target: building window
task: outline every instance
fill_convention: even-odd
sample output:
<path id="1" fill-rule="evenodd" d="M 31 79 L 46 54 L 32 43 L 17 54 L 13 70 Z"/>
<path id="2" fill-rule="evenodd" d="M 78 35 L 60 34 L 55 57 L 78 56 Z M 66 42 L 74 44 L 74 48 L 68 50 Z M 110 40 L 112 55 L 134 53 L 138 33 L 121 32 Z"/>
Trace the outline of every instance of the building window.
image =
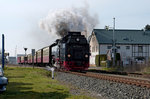
<path id="1" fill-rule="evenodd" d="M 92 42 L 95 42 L 95 37 L 93 37 L 92 40 Z"/>
<path id="2" fill-rule="evenodd" d="M 92 52 L 95 52 L 95 47 L 96 46 L 92 47 Z"/>
<path id="3" fill-rule="evenodd" d="M 143 52 L 143 46 L 138 46 L 138 52 L 141 53 Z"/>
<path id="4" fill-rule="evenodd" d="M 117 46 L 117 49 L 120 49 L 120 46 Z"/>
<path id="5" fill-rule="evenodd" d="M 98 50 L 96 45 L 96 47 L 96 53 Z"/>
<path id="6" fill-rule="evenodd" d="M 107 49 L 111 49 L 112 46 L 107 46 Z"/>
<path id="7" fill-rule="evenodd" d="M 126 49 L 130 49 L 130 46 L 126 46 Z"/>

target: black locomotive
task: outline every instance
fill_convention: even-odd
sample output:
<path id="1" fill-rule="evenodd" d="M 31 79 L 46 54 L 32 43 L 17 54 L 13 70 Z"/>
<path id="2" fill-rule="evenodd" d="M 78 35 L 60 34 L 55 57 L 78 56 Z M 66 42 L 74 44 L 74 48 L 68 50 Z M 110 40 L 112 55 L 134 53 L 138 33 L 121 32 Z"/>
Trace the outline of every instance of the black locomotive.
<path id="1" fill-rule="evenodd" d="M 89 55 L 90 57 L 89 49 L 89 45 L 84 35 L 81 35 L 81 32 L 68 32 L 68 35 L 67 35 L 60 40 L 58 42 L 57 54 L 56 61 L 56 65 L 65 68 L 67 70 L 87 70 L 89 66 Z"/>

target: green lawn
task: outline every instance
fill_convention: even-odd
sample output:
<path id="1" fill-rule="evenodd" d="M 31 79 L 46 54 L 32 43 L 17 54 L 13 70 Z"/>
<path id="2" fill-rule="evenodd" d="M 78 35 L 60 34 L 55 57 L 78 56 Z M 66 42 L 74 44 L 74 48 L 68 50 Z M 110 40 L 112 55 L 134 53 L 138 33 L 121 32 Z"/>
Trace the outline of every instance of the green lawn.
<path id="1" fill-rule="evenodd" d="M 47 71 L 42 69 L 37 68 L 21 67 L 5 67 L 5 75 L 9 80 L 9 85 L 8 83 L 6 92 L 0 94 L 0 99 L 88 99 L 86 98 L 90 99 L 89 97 L 83 96 L 79 96 L 71 95 L 69 92 L 69 87 L 67 87 L 64 85 L 59 85 L 61 84 L 57 81 L 50 78 L 50 72 Z"/>

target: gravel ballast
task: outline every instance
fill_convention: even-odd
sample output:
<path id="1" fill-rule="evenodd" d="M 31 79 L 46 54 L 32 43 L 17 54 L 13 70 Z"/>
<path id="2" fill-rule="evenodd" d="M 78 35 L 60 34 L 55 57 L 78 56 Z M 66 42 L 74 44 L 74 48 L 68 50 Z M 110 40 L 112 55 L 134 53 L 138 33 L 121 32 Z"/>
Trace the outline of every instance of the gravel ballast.
<path id="1" fill-rule="evenodd" d="M 82 76 L 80 76 L 72 74 L 60 72 L 56 72 L 56 79 L 63 82 L 70 84 L 72 84 L 72 85 L 81 89 L 87 90 L 91 92 L 92 94 L 94 91 L 94 95 L 97 97 L 100 96 L 101 98 L 101 96 L 105 98 L 106 99 L 150 99 L 150 89 L 139 87 L 133 85 L 129 85 L 120 83 L 113 82 L 105 80 L 102 80 L 94 78 Z"/>

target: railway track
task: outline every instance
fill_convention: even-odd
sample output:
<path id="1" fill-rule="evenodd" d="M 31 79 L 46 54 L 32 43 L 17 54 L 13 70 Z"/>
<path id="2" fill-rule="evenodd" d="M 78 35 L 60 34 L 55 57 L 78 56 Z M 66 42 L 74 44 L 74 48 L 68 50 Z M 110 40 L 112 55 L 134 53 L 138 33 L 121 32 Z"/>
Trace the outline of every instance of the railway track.
<path id="1" fill-rule="evenodd" d="M 125 72 L 122 72 L 112 71 L 98 70 L 94 69 L 96 70 L 92 69 L 93 70 L 89 69 L 91 70 L 87 70 L 87 72 L 98 73 L 105 74 L 109 74 L 122 75 L 131 77 L 140 78 L 145 78 L 150 79 L 150 74 L 136 73 L 132 72 L 134 73 L 130 72 L 129 73 Z"/>
<path id="2" fill-rule="evenodd" d="M 147 78 L 150 79 L 150 75 L 148 74 L 136 73 L 128 73 L 128 76 L 133 77 L 143 78 Z"/>
<path id="3" fill-rule="evenodd" d="M 130 84 L 128 85 L 133 85 L 137 86 L 142 87 L 150 88 L 150 80 L 142 78 L 135 78 L 127 76 L 113 75 L 108 74 L 110 75 L 107 74 L 101 74 L 89 72 L 84 73 L 76 72 L 65 71 L 66 72 L 64 73 L 69 73 L 77 75 L 82 76 L 90 77 L 98 79 L 107 80 L 119 83 Z M 60 72 L 64 72 L 64 71 L 58 71 Z"/>

